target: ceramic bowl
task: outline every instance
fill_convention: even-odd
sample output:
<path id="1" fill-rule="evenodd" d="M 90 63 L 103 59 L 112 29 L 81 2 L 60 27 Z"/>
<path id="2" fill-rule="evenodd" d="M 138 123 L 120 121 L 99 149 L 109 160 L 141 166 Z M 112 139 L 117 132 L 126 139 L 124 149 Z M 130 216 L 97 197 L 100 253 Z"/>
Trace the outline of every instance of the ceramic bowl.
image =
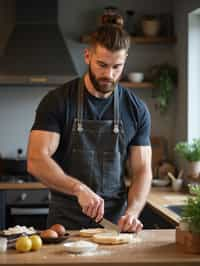
<path id="1" fill-rule="evenodd" d="M 128 79 L 133 82 L 142 82 L 144 79 L 144 73 L 140 72 L 130 72 L 128 75 Z"/>

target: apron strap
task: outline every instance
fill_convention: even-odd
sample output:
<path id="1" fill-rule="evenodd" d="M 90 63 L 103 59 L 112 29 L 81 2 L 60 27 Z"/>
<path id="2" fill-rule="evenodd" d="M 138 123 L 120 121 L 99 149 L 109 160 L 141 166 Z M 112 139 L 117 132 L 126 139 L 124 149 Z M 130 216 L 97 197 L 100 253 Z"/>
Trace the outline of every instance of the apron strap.
<path id="1" fill-rule="evenodd" d="M 82 132 L 83 130 L 83 115 L 84 97 L 84 78 L 83 76 L 79 82 L 78 89 L 78 99 L 77 116 L 77 130 L 78 132 Z M 118 86 L 117 84 L 114 90 L 114 115 L 113 132 L 116 134 L 120 133 L 119 132 L 119 99 Z"/>
<path id="2" fill-rule="evenodd" d="M 78 132 L 82 132 L 83 130 L 83 94 L 84 90 L 83 89 L 84 83 L 84 79 L 83 76 L 79 82 L 78 89 L 78 100 L 77 117 L 77 128 Z"/>
<path id="3" fill-rule="evenodd" d="M 113 132 L 116 134 L 120 133 L 119 132 L 119 99 L 118 86 L 117 84 L 114 90 L 114 125 Z"/>

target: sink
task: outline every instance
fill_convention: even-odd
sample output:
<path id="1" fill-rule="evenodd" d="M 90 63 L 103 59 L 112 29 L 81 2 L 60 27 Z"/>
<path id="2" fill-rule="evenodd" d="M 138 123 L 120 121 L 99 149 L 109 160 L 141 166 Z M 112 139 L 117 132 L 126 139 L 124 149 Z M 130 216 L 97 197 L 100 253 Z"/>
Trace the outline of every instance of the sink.
<path id="1" fill-rule="evenodd" d="M 180 205 L 176 204 L 178 205 L 172 204 L 174 205 L 169 205 L 165 206 L 166 208 L 172 211 L 178 215 L 180 216 L 183 208 L 185 205 L 182 205 L 178 204 Z"/>

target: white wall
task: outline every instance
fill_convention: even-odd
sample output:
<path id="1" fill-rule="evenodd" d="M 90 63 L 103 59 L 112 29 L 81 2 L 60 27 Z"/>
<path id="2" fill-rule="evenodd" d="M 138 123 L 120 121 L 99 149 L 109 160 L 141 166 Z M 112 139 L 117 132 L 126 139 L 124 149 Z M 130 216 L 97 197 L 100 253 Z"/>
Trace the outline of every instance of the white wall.
<path id="1" fill-rule="evenodd" d="M 200 107 L 200 91 L 199 87 L 200 81 L 200 55 L 199 51 L 200 43 L 200 9 L 194 11 L 189 14 L 188 19 L 189 24 L 188 39 L 188 118 L 187 131 L 188 133 L 187 140 L 191 142 L 193 138 L 200 138 L 200 125 L 199 121 Z"/>
<path id="2" fill-rule="evenodd" d="M 188 25 L 189 27 L 188 21 L 188 17 L 189 13 L 195 10 L 200 7 L 200 0 L 174 0 L 173 5 L 175 24 L 175 33 L 177 37 L 177 44 L 175 48 L 175 52 L 178 69 L 179 71 L 178 76 L 178 87 L 176 91 L 176 101 L 174 117 L 175 122 L 176 126 L 174 128 L 174 145 L 180 141 L 187 141 L 188 137 L 188 133 L 187 129 L 188 125 L 188 115 L 187 117 L 188 111 Z M 175 154 L 175 157 L 180 167 L 184 168 L 185 161 Z"/>
<path id="3" fill-rule="evenodd" d="M 189 13 L 200 7 L 200 0 L 174 0 L 174 7 L 175 29 L 177 37 L 177 43 L 175 51 L 176 59 L 179 72 L 178 87 L 176 93 L 176 97 L 177 101 L 175 114 L 176 124 L 174 137 L 174 142 L 182 140 L 187 140 L 188 136 L 187 127 L 187 117 L 188 107 L 187 103 L 188 93 L 188 25 L 189 27 L 188 21 L 188 17 Z"/>
<path id="4" fill-rule="evenodd" d="M 24 152 L 23 155 L 25 155 L 26 151 L 28 136 L 31 127 L 34 119 L 35 111 L 36 107 L 40 100 L 42 96 L 44 96 L 50 88 L 30 87 L 25 87 L 0 87 L 0 152 L 2 156 L 16 157 L 17 151 L 18 148 L 22 148 Z"/>
<path id="5" fill-rule="evenodd" d="M 137 16 L 146 13 L 159 13 L 172 11 L 172 0 L 165 1 L 161 0 L 122 0 L 112 0 L 111 3 L 106 0 L 75 0 L 71 1 L 59 0 L 59 21 L 66 41 L 69 45 L 72 38 L 73 40 L 69 46 L 75 62 L 81 72 L 84 66 L 82 60 L 80 50 L 84 47 L 79 42 L 81 34 L 86 34 L 92 31 L 97 26 L 97 18 L 102 12 L 104 7 L 111 4 L 118 6 L 123 13 L 128 9 L 134 10 Z M 5 156 L 15 156 L 17 148 L 22 148 L 26 151 L 29 131 L 33 122 L 35 109 L 39 101 L 48 90 L 47 88 L 33 87 L 0 87 L 0 153 Z M 148 66 L 167 60 L 173 63 L 174 59 L 173 46 L 169 45 L 134 45 L 131 49 L 128 61 L 127 71 L 136 70 L 146 70 Z M 171 149 L 172 141 L 174 133 L 174 110 L 175 104 L 173 101 L 166 116 L 162 116 L 156 111 L 154 105 L 156 100 L 151 96 L 155 94 L 153 90 L 149 89 L 135 89 L 136 93 L 144 99 L 149 107 L 152 117 L 152 135 L 162 135 L 169 139 Z M 78 51 L 78 57 L 75 55 Z"/>

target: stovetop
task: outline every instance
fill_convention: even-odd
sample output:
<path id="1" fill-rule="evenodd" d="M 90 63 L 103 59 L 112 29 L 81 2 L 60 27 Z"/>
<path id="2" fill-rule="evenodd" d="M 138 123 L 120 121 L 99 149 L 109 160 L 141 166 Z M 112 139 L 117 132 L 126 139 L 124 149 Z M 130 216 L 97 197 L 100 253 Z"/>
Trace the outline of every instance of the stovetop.
<path id="1" fill-rule="evenodd" d="M 34 177 L 30 175 L 26 174 L 27 175 L 0 175 L 0 182 L 16 183 L 22 183 L 37 182 L 38 180 Z"/>

